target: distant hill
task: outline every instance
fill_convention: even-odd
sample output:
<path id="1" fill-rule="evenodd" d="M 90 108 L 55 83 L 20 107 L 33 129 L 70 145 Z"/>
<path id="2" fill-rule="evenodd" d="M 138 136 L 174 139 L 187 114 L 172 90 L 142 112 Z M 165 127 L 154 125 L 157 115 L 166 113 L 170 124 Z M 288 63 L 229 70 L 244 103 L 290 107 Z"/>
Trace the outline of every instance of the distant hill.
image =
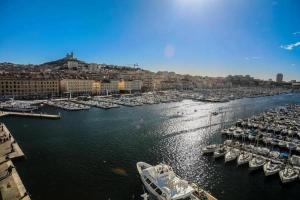
<path id="1" fill-rule="evenodd" d="M 69 53 L 71 54 L 68 53 L 64 58 L 60 59 L 54 61 L 46 62 L 40 65 L 41 66 L 45 66 L 45 65 L 54 67 L 63 66 L 67 65 L 68 61 L 77 61 L 79 65 L 84 65 L 88 64 L 83 61 L 79 60 L 73 56 L 73 52 Z"/>

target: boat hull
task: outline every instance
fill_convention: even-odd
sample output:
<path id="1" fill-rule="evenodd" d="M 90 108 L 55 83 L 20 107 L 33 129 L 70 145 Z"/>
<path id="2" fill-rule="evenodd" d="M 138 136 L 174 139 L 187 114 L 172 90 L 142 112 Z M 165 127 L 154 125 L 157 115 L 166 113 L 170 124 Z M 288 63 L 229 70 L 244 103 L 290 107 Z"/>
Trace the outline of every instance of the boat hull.
<path id="1" fill-rule="evenodd" d="M 263 167 L 264 172 L 265 176 L 271 176 L 277 174 L 280 170 L 279 169 L 271 170 L 268 169 L 268 168 L 266 163 Z"/>
<path id="2" fill-rule="evenodd" d="M 299 176 L 289 177 L 291 178 L 286 178 L 281 174 L 284 172 L 279 172 L 280 178 L 282 183 L 287 183 L 295 181 L 298 177 Z"/>
<path id="3" fill-rule="evenodd" d="M 158 194 L 155 190 L 150 187 L 150 186 L 146 181 L 142 175 L 142 171 L 143 167 L 147 168 L 152 166 L 144 162 L 138 162 L 137 165 L 137 169 L 139 173 L 140 177 L 141 180 L 147 191 L 153 195 L 159 200 L 165 200 L 162 196 Z"/>

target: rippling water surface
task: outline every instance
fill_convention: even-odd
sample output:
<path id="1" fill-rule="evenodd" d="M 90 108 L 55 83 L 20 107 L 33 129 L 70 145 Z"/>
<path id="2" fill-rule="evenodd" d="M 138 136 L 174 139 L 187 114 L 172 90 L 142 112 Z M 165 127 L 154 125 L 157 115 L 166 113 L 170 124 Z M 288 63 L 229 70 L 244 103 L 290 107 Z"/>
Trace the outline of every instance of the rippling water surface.
<path id="1" fill-rule="evenodd" d="M 15 137 L 26 155 L 26 159 L 16 163 L 20 175 L 27 189 L 35 200 L 66 199 L 106 199 L 117 200 L 138 199 L 143 190 L 135 166 L 136 162 L 143 161 L 153 164 L 164 162 L 170 164 L 178 175 L 190 181 L 196 182 L 216 196 L 219 200 L 262 199 L 299 199 L 300 193 L 300 184 L 296 182 L 287 186 L 280 184 L 279 176 L 265 178 L 262 171 L 250 173 L 247 167 L 236 167 L 235 163 L 224 165 L 223 160 L 215 161 L 210 157 L 202 156 L 200 152 L 201 147 L 212 142 L 222 142 L 222 138 L 218 132 L 220 125 L 215 126 L 211 129 L 203 127 L 209 124 L 209 113 L 220 110 L 227 111 L 225 114 L 212 117 L 211 123 L 216 124 L 223 120 L 229 121 L 259 113 L 268 108 L 289 103 L 300 103 L 300 94 L 249 99 L 244 99 L 218 104 L 195 102 L 187 100 L 181 102 L 153 105 L 147 105 L 133 108 L 123 107 L 118 109 L 104 110 L 93 108 L 89 111 L 69 112 L 51 108 L 43 108 L 44 111 L 55 113 L 61 112 L 63 118 L 57 121 L 19 118 L 9 118 L 2 119 Z"/>

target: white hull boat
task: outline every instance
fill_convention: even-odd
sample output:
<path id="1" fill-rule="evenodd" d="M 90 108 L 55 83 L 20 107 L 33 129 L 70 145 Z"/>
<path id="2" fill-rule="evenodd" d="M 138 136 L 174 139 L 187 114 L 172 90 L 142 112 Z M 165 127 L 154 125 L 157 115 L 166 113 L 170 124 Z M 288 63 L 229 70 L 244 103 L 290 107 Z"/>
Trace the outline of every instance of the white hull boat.
<path id="1" fill-rule="evenodd" d="M 223 157 L 226 153 L 227 152 L 227 148 L 225 147 L 219 147 L 221 148 L 217 148 L 214 153 L 213 156 L 214 158 L 218 158 Z"/>
<path id="2" fill-rule="evenodd" d="M 216 152 L 215 151 L 219 146 L 215 144 L 211 145 L 209 145 L 205 147 L 202 148 L 202 154 L 208 154 Z"/>
<path id="3" fill-rule="evenodd" d="M 137 162 L 137 169 L 139 173 L 140 177 L 148 192 L 155 196 L 159 200 L 180 200 L 184 199 L 197 200 L 217 200 L 214 197 L 194 184 L 190 184 L 185 180 L 181 179 L 180 177 L 176 175 L 170 166 L 164 164 L 160 164 L 153 166 L 144 162 Z"/>
<path id="4" fill-rule="evenodd" d="M 270 176 L 276 174 L 280 171 L 281 167 L 281 163 L 273 162 L 274 161 L 269 161 L 265 164 L 264 164 L 263 168 L 265 176 Z"/>
<path id="5" fill-rule="evenodd" d="M 260 168 L 264 166 L 263 165 L 267 162 L 266 161 L 264 158 L 260 157 L 253 157 L 249 162 L 249 169 L 251 170 L 255 170 Z"/>
<path id="6" fill-rule="evenodd" d="M 294 181 L 298 178 L 299 174 L 299 171 L 289 166 L 288 166 L 283 169 L 284 170 L 279 171 L 279 175 L 282 183 L 288 183 Z"/>
<path id="7" fill-rule="evenodd" d="M 239 155 L 240 154 L 240 150 L 233 148 L 235 149 L 232 149 L 225 154 L 225 163 L 235 160 Z"/>
<path id="8" fill-rule="evenodd" d="M 252 153 L 246 152 L 242 152 L 239 156 L 237 162 L 238 166 L 241 165 L 248 163 L 252 158 Z"/>

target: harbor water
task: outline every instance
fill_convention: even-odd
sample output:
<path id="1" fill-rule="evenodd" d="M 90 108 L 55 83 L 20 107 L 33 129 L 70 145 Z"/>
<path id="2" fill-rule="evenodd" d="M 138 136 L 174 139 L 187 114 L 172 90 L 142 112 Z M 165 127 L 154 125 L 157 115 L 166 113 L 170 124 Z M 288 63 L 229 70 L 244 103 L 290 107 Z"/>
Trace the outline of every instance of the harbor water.
<path id="1" fill-rule="evenodd" d="M 225 165 L 223 160 L 214 161 L 212 157 L 201 155 L 200 149 L 207 144 L 221 142 L 222 138 L 218 131 L 221 125 L 217 125 L 210 128 L 202 128 L 209 124 L 209 113 L 216 112 L 220 114 L 211 117 L 211 124 L 217 124 L 223 121 L 232 122 L 239 118 L 248 117 L 270 108 L 291 103 L 300 103 L 300 94 L 285 94 L 277 96 L 241 99 L 226 103 L 205 103 L 186 100 L 179 102 L 131 107 L 123 107 L 106 110 L 96 108 L 80 111 L 64 111 L 57 108 L 43 107 L 42 111 L 55 114 L 61 112 L 62 120 L 49 120 L 9 117 L 1 119 L 12 133 L 26 155 L 26 160 L 16 163 L 16 167 L 26 188 L 35 200 L 61 199 L 118 200 L 140 199 L 143 189 L 136 170 L 136 162 L 143 161 L 152 164 L 163 162 L 171 165 L 176 173 L 183 178 L 197 183 L 220 200 L 299 199 L 300 180 L 288 185 L 282 185 L 278 176 L 270 177 L 265 177 L 262 169 L 251 173 L 247 167 L 237 167 L 235 162 Z"/>

